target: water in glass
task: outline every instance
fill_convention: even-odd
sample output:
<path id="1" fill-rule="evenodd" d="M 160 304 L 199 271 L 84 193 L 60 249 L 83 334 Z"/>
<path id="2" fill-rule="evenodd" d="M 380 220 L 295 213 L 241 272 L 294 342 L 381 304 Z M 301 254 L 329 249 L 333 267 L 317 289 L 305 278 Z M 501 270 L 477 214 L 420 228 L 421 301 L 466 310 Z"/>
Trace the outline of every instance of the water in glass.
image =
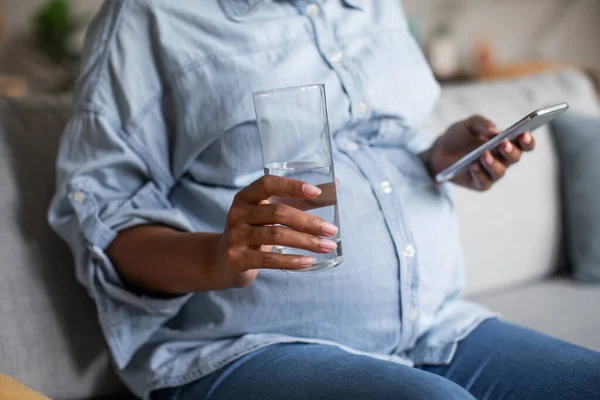
<path id="1" fill-rule="evenodd" d="M 333 166 L 311 161 L 298 161 L 294 162 L 283 162 L 267 164 L 264 168 L 265 174 L 285 177 L 300 180 L 318 187 L 323 191 L 318 197 L 310 200 L 304 200 L 274 197 L 268 199 L 272 203 L 283 203 L 321 218 L 339 227 L 338 206 L 334 173 Z M 315 257 L 316 262 L 313 266 L 293 272 L 306 272 L 327 269 L 338 265 L 342 259 L 342 251 L 339 233 L 332 237 L 324 238 L 335 241 L 339 246 L 327 254 L 319 254 L 304 250 L 280 246 L 275 246 L 274 250 L 282 254 L 291 254 Z"/>

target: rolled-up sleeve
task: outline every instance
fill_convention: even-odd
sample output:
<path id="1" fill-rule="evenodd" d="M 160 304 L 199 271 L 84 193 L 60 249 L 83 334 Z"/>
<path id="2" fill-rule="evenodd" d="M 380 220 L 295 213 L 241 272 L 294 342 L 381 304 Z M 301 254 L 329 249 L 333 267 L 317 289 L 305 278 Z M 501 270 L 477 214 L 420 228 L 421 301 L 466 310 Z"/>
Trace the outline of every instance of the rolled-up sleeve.
<path id="1" fill-rule="evenodd" d="M 167 185 L 152 172 L 158 169 L 169 170 L 163 165 L 151 165 L 161 161 L 145 159 L 138 154 L 130 143 L 130 139 L 116 128 L 119 124 L 111 123 L 110 119 L 96 112 L 79 112 L 71 120 L 63 136 L 57 162 L 57 192 L 49 210 L 49 223 L 68 244 L 74 257 L 77 278 L 87 289 L 96 304 L 102 329 L 119 368 L 124 368 L 134 354 L 166 321 L 177 313 L 191 295 L 185 295 L 166 299 L 153 297 L 128 290 L 104 251 L 121 230 L 143 224 L 159 224 L 190 232 L 191 227 L 184 215 L 169 202 Z"/>

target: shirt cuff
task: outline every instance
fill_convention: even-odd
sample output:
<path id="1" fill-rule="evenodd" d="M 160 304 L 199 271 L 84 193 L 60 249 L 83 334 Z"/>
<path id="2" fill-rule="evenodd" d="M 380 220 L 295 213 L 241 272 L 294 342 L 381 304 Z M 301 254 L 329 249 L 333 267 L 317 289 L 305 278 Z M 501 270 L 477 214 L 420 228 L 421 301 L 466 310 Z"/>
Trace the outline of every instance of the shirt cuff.
<path id="1" fill-rule="evenodd" d="M 90 266 L 94 272 L 91 286 L 97 307 L 100 324 L 115 361 L 118 368 L 123 369 L 130 361 L 136 352 L 170 319 L 175 316 L 193 294 L 187 294 L 169 298 L 159 298 L 144 294 L 134 293 L 125 286 L 119 277 L 111 261 L 102 250 L 93 246 L 89 248 L 91 257 Z"/>
<path id="2" fill-rule="evenodd" d="M 192 231 L 191 226 L 181 212 L 172 206 L 168 200 L 151 181 L 146 184 L 127 200 L 116 205 L 108 202 L 101 213 L 92 187 L 85 180 L 71 184 L 69 198 L 78 220 L 78 226 L 84 240 L 79 241 L 77 267 L 79 279 L 88 287 L 97 307 L 100 324 L 117 366 L 122 369 L 126 366 L 137 351 L 171 318 L 176 315 L 193 294 L 189 294 L 168 298 L 158 297 L 130 290 L 121 279 L 105 250 L 116 236 L 118 231 L 142 224 L 159 224 L 183 231 Z"/>

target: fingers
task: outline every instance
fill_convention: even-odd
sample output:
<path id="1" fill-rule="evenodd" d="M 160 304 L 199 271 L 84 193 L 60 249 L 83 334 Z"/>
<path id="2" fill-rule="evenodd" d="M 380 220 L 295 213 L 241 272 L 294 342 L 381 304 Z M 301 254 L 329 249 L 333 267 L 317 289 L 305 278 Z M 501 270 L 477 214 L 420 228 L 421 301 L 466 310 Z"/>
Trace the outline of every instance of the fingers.
<path id="1" fill-rule="evenodd" d="M 337 198 L 336 189 L 333 182 L 329 183 L 321 184 L 317 186 L 322 191 L 320 195 L 315 198 L 310 199 L 290 198 L 272 198 L 273 202 L 279 203 L 283 203 L 301 211 L 306 211 L 336 204 L 337 202 Z"/>
<path id="2" fill-rule="evenodd" d="M 269 269 L 284 269 L 289 270 L 306 268 L 312 266 L 316 261 L 314 257 L 291 255 L 284 255 L 271 252 L 264 252 L 256 250 L 238 248 L 228 251 L 227 260 L 228 264 L 237 269 L 243 270 L 264 268 Z"/>
<path id="3" fill-rule="evenodd" d="M 319 236 L 333 236 L 338 232 L 338 228 L 334 225 L 320 218 L 304 212 L 285 204 L 278 203 L 276 204 L 268 204 L 248 207 L 244 210 L 245 214 L 241 219 L 245 224 L 254 225 L 259 225 L 280 224 L 299 231 Z"/>
<path id="4" fill-rule="evenodd" d="M 249 245 L 276 245 L 311 251 L 317 253 L 327 253 L 335 249 L 337 245 L 334 241 L 320 238 L 320 237 L 296 231 L 292 229 L 280 226 L 262 226 L 258 227 L 246 227 L 244 234 L 244 238 L 237 241 Z"/>
<path id="5" fill-rule="evenodd" d="M 520 159 L 522 152 L 520 148 L 508 140 L 504 140 L 498 147 L 498 151 L 506 166 L 512 165 L 518 162 Z"/>
<path id="6" fill-rule="evenodd" d="M 494 182 L 502 178 L 506 171 L 507 166 L 495 157 L 488 151 L 481 157 L 480 162 L 476 162 L 470 165 L 470 171 L 472 180 L 474 185 L 477 190 L 484 191 L 490 188 Z"/>
<path id="7" fill-rule="evenodd" d="M 485 152 L 481 158 L 481 162 L 485 169 L 489 174 L 492 181 L 496 181 L 503 177 L 506 171 L 506 166 L 499 160 L 495 157 L 489 152 Z"/>
<path id="8" fill-rule="evenodd" d="M 314 198 L 320 195 L 322 190 L 314 186 L 298 180 L 276 176 L 264 176 L 243 189 L 235 197 L 250 203 L 258 203 L 271 197 L 298 198 Z"/>
<path id="9" fill-rule="evenodd" d="M 504 176 L 508 167 L 516 163 L 520 160 L 523 151 L 531 151 L 536 146 L 533 137 L 530 132 L 526 132 L 518 137 L 517 141 L 518 145 L 507 140 L 503 141 L 494 152 L 495 156 L 489 151 L 483 154 L 479 162 L 472 163 L 469 168 L 472 181 L 476 189 L 483 191 L 489 189 L 493 184 Z"/>
<path id="10" fill-rule="evenodd" d="M 522 134 L 518 137 L 517 142 L 520 148 L 524 151 L 531 151 L 534 149 L 535 145 L 535 141 L 532 134 L 529 131 Z"/>
<path id="11" fill-rule="evenodd" d="M 483 191 L 488 190 L 492 186 L 493 182 L 491 178 L 488 173 L 484 170 L 479 162 L 475 162 L 469 166 L 469 170 L 473 183 L 473 185 L 476 190 Z"/>
<path id="12" fill-rule="evenodd" d="M 338 232 L 338 227 L 318 217 L 302 211 L 336 203 L 336 186 L 338 181 L 320 185 L 316 187 L 299 180 L 275 176 L 265 176 L 238 192 L 228 215 L 224 238 L 225 248 L 225 265 L 229 265 L 236 275 L 250 270 L 263 268 L 282 269 L 296 269 L 307 268 L 315 263 L 315 258 L 297 255 L 284 255 L 270 252 L 273 245 L 305 250 L 315 253 L 327 253 L 332 251 L 338 246 L 334 241 L 321 238 L 335 236 Z"/>
<path id="13" fill-rule="evenodd" d="M 520 161 L 523 151 L 530 151 L 534 149 L 535 145 L 534 139 L 530 132 L 525 132 L 512 142 L 508 140 L 503 141 L 499 146 L 490 152 L 486 152 L 480 159 L 469 166 L 469 172 L 470 178 L 467 185 L 472 186 L 476 189 L 482 191 L 489 189 L 493 184 L 504 176 L 507 168 Z M 463 124 L 474 137 L 483 142 L 499 134 L 500 132 L 494 123 L 488 119 L 480 115 L 475 115 L 463 121 Z"/>

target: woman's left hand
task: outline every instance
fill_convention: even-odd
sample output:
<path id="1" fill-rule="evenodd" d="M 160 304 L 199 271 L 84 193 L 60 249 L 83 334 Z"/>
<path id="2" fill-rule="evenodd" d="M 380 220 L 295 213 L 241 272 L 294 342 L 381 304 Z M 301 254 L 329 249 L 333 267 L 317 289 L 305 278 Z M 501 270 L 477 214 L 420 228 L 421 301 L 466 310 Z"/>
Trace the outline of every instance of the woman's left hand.
<path id="1" fill-rule="evenodd" d="M 461 158 L 466 154 L 500 133 L 495 124 L 483 116 L 476 115 L 453 125 L 441 136 L 437 140 L 425 154 L 425 161 L 430 172 L 434 176 Z M 471 163 L 469 167 L 457 175 L 451 182 L 475 190 L 484 191 L 488 189 L 497 181 L 503 177 L 508 167 L 516 163 L 520 160 L 523 151 L 532 151 L 536 145 L 534 139 L 530 132 L 525 132 L 519 136 L 515 142 L 505 140 L 492 152 L 488 151 L 483 154 L 478 161 Z"/>

